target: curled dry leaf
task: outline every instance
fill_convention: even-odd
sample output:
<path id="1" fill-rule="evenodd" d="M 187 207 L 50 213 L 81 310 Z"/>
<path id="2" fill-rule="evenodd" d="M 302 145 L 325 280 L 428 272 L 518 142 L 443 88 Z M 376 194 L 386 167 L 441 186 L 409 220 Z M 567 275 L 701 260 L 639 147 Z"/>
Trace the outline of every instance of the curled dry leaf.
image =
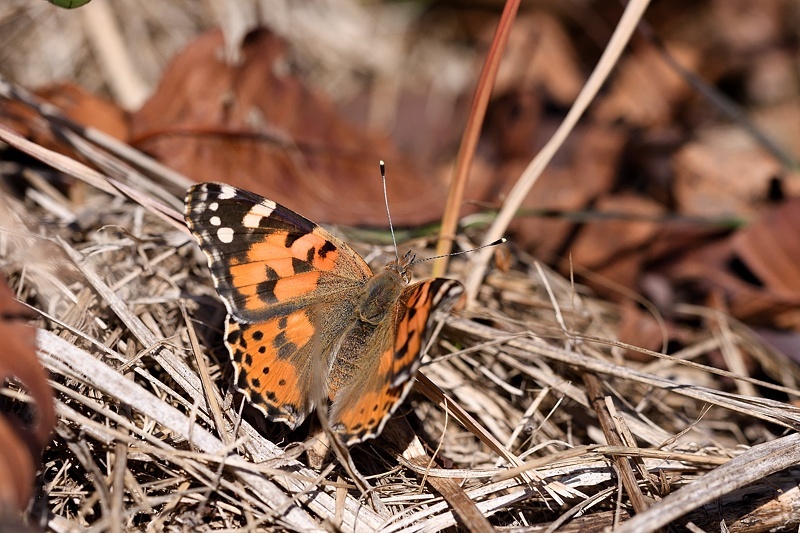
<path id="1" fill-rule="evenodd" d="M 4 349 L 0 353 L 0 383 L 13 377 L 35 401 L 35 420 L 29 424 L 13 414 L 5 411 L 0 414 L 0 507 L 15 505 L 20 510 L 24 509 L 31 495 L 32 485 L 40 454 L 47 442 L 55 420 L 51 390 L 44 370 L 37 359 L 36 348 L 36 330 L 26 322 L 32 317 L 30 311 L 15 300 L 11 291 L 4 279 L 0 277 L 0 336 L 4 343 Z"/>

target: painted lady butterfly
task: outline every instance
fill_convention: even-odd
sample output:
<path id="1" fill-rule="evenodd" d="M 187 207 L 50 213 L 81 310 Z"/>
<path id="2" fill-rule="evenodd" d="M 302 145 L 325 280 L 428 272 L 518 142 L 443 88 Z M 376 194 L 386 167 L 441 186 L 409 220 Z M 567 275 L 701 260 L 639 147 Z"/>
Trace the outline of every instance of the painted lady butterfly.
<path id="1" fill-rule="evenodd" d="M 335 431 L 347 445 L 377 436 L 410 388 L 431 332 L 432 315 L 437 308 L 448 312 L 463 295 L 463 287 L 455 280 L 436 278 L 409 285 L 411 260 L 407 257 L 392 262 L 376 275 L 353 249 L 321 227 L 281 205 L 249 192 L 223 184 L 203 183 L 190 187 L 185 200 L 185 221 L 207 257 L 217 291 L 228 309 L 225 338 L 235 369 L 237 386 L 270 420 L 283 422 L 293 429 L 299 426 L 321 399 L 329 403 L 328 420 Z"/>

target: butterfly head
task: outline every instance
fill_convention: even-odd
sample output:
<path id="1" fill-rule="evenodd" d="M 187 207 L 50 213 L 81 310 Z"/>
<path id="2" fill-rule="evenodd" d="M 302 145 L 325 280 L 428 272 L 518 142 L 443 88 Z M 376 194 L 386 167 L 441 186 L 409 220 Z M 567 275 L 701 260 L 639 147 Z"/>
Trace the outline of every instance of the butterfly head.
<path id="1" fill-rule="evenodd" d="M 386 265 L 386 269 L 394 272 L 401 277 L 405 284 L 410 283 L 412 276 L 411 267 L 414 263 L 416 255 L 409 251 L 401 258 L 392 261 Z"/>

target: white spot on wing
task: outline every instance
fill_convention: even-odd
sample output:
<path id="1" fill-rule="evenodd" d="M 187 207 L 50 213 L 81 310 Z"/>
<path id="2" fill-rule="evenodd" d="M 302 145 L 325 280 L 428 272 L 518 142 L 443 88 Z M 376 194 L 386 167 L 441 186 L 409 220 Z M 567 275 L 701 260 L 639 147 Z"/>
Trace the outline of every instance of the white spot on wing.
<path id="1" fill-rule="evenodd" d="M 236 196 L 237 192 L 235 188 L 227 185 L 222 185 L 220 188 L 220 192 L 218 196 L 219 200 L 226 200 L 234 198 Z"/>
<path id="2" fill-rule="evenodd" d="M 233 240 L 234 233 L 232 229 L 228 227 L 222 227 L 217 230 L 217 236 L 220 241 L 225 244 L 230 244 Z"/>
<path id="3" fill-rule="evenodd" d="M 261 221 L 263 217 L 259 215 L 251 213 L 246 214 L 243 220 L 243 225 L 248 228 L 258 228 Z"/>
<path id="4" fill-rule="evenodd" d="M 270 216 L 276 207 L 275 202 L 265 199 L 260 203 L 254 205 L 243 219 L 243 226 L 250 228 L 258 228 L 262 219 Z"/>
<path id="5" fill-rule="evenodd" d="M 213 216 L 209 218 L 209 223 L 214 226 L 220 226 L 221 224 L 221 220 L 219 216 Z"/>
<path id="6" fill-rule="evenodd" d="M 208 209 L 212 211 L 217 211 L 219 207 L 219 206 L 218 202 L 210 202 L 212 203 L 208 204 Z"/>
<path id="7" fill-rule="evenodd" d="M 272 201 L 267 199 L 263 199 L 261 203 L 254 205 L 250 211 L 250 213 L 254 213 L 266 217 L 270 216 L 276 207 L 276 203 Z"/>

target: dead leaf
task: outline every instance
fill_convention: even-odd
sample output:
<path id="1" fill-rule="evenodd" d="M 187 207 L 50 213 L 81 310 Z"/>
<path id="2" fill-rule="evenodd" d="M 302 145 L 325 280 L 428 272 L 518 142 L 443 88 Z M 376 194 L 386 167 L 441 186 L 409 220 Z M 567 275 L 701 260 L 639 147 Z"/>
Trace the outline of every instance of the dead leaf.
<path id="1" fill-rule="evenodd" d="M 587 282 L 597 292 L 618 301 L 621 295 L 619 289 L 607 285 L 608 281 L 618 286 L 636 290 L 643 266 L 647 256 L 646 250 L 661 227 L 655 218 L 664 213 L 664 209 L 657 203 L 633 194 L 619 194 L 601 197 L 594 206 L 593 211 L 597 216 L 609 215 L 609 219 L 594 219 L 581 228 L 569 248 L 570 258 L 574 265 L 587 269 L 601 276 L 605 281 L 601 283 Z M 562 260 L 561 270 L 568 273 L 570 266 L 568 260 Z"/>
<path id="2" fill-rule="evenodd" d="M 58 107 L 68 118 L 79 124 L 92 127 L 106 133 L 119 140 L 128 139 L 129 118 L 128 114 L 116 104 L 72 83 L 60 83 L 37 90 L 36 94 L 40 97 Z"/>
<path id="3" fill-rule="evenodd" d="M 739 128 L 722 127 L 707 130 L 698 134 L 698 140 L 686 145 L 675 154 L 674 163 L 675 178 L 674 195 L 679 210 L 682 214 L 697 216 L 747 216 L 755 213 L 767 202 L 771 180 L 784 174 L 781 164 L 760 147 L 750 135 Z"/>
<path id="4" fill-rule="evenodd" d="M 770 211 L 754 223 L 736 233 L 732 238 L 732 250 L 767 288 L 783 291 L 796 292 L 800 297 L 800 234 L 797 230 L 800 226 L 800 198 L 795 198 Z"/>
<path id="5" fill-rule="evenodd" d="M 238 65 L 227 64 L 220 53 L 223 43 L 222 33 L 215 31 L 200 36 L 172 61 L 154 95 L 132 119 L 132 144 L 197 181 L 222 181 L 253 191 L 285 204 L 312 220 L 353 225 L 385 225 L 378 163 L 381 158 L 387 163 L 392 214 L 400 225 L 416 225 L 435 220 L 443 208 L 446 188 L 417 171 L 408 159 L 398 153 L 387 136 L 366 131 L 342 119 L 330 99 L 306 88 L 299 78 L 292 75 L 285 44 L 265 29 L 248 34 L 243 43 Z"/>
<path id="6" fill-rule="evenodd" d="M 128 118 L 125 112 L 117 105 L 96 95 L 77 85 L 70 83 L 59 83 L 38 89 L 34 95 L 58 107 L 65 117 L 78 124 L 95 128 L 121 140 L 128 137 Z M 45 147 L 73 157 L 78 157 L 69 146 L 54 135 L 50 129 L 43 127 L 45 123 L 36 111 L 18 101 L 0 99 L 0 120 L 6 126 L 27 138 Z"/>
<path id="7" fill-rule="evenodd" d="M 656 48 L 648 45 L 638 48 L 622 62 L 612 84 L 611 92 L 599 101 L 593 113 L 594 118 L 606 123 L 624 122 L 631 125 L 643 127 L 665 127 L 674 120 L 675 107 L 690 95 L 690 88 L 680 73 L 671 67 Z M 667 43 L 665 47 L 674 60 L 686 69 L 692 71 L 698 67 L 699 55 L 695 48 L 675 43 Z"/>
<path id="8" fill-rule="evenodd" d="M 678 287 L 691 287 L 699 295 L 709 295 L 716 291 L 721 291 L 724 296 L 728 312 L 737 319 L 752 324 L 774 324 L 778 319 L 778 327 L 800 327 L 800 318 L 796 315 L 800 306 L 800 293 L 766 287 L 760 282 L 734 252 L 732 246 L 732 238 L 708 244 L 695 250 L 689 251 L 679 256 L 672 264 L 665 266 L 663 271 Z"/>
<path id="9" fill-rule="evenodd" d="M 0 337 L 4 342 L 4 348 L 0 353 L 0 383 L 13 377 L 35 401 L 35 419 L 31 424 L 8 412 L 0 413 L 0 505 L 15 505 L 20 511 L 25 508 L 31 496 L 34 477 L 39 464 L 41 451 L 47 443 L 55 420 L 51 390 L 44 370 L 37 359 L 36 346 L 36 329 L 27 323 L 33 313 L 13 298 L 13 294 L 4 279 L 0 278 Z"/>

